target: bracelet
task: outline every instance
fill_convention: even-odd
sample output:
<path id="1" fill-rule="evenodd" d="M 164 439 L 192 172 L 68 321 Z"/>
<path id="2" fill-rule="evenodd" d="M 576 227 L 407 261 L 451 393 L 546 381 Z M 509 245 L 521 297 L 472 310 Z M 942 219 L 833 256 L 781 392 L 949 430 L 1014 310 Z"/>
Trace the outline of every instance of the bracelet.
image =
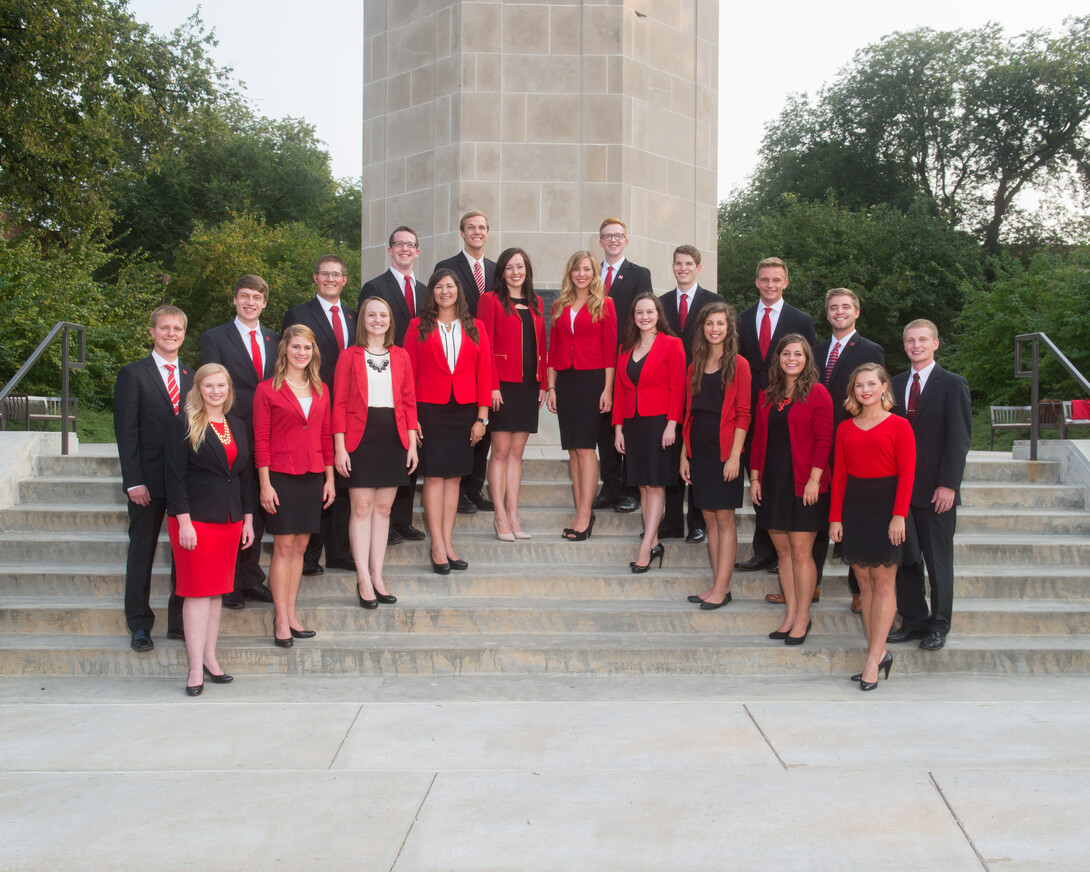
<path id="1" fill-rule="evenodd" d="M 555 393 L 556 388 L 553 386 L 549 386 L 551 387 L 548 387 L 546 392 L 550 391 L 554 391 Z"/>

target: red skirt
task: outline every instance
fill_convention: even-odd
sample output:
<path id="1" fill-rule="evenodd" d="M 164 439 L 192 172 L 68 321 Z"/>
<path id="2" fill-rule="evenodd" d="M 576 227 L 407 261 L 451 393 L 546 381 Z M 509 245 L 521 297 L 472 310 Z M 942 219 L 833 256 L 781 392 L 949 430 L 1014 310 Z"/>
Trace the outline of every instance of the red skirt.
<path id="1" fill-rule="evenodd" d="M 177 580 L 176 591 L 180 597 L 203 597 L 216 596 L 233 592 L 235 569 L 243 522 L 224 523 L 193 522 L 197 537 L 197 547 L 190 552 L 179 545 L 179 525 L 176 517 L 168 515 L 168 531 L 176 567 Z"/>

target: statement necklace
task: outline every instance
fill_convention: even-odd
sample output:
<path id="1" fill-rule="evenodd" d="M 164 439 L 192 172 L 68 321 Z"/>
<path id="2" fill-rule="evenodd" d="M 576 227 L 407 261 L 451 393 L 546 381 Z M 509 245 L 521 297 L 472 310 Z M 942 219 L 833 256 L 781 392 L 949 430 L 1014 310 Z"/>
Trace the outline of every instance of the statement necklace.
<path id="1" fill-rule="evenodd" d="M 218 429 L 215 422 L 210 422 L 213 430 L 219 440 L 225 447 L 231 444 L 232 440 L 232 435 L 226 421 L 222 422 L 223 432 Z"/>
<path id="2" fill-rule="evenodd" d="M 368 367 L 377 373 L 382 373 L 389 367 L 390 361 L 389 353 L 376 354 L 365 349 L 365 354 Z M 377 364 L 373 361 L 372 357 L 378 357 L 382 358 L 381 364 Z"/>

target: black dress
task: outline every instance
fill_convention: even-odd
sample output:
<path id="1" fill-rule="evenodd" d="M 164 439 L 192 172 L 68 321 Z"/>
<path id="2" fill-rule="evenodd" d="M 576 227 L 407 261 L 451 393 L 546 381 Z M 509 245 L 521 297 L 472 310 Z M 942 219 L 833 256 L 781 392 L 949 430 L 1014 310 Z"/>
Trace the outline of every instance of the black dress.
<path id="1" fill-rule="evenodd" d="M 690 461 L 690 474 L 694 505 L 701 509 L 711 510 L 738 509 L 743 503 L 744 477 L 741 473 L 733 480 L 728 482 L 723 479 L 722 447 L 720 443 L 720 422 L 725 391 L 722 385 L 720 372 L 704 373 L 701 382 L 701 391 L 692 401 L 693 418 L 690 430 L 690 443 L 692 450 Z"/>
<path id="2" fill-rule="evenodd" d="M 538 362 L 535 327 L 532 315 L 528 308 L 515 307 L 522 321 L 522 366 L 523 380 L 519 382 L 500 381 L 500 389 L 503 402 L 499 410 L 491 413 L 489 427 L 491 431 L 536 433 L 538 429 L 538 405 L 539 386 L 537 375 Z"/>
<path id="3" fill-rule="evenodd" d="M 645 417 L 637 414 L 623 421 L 622 428 L 625 445 L 625 473 L 627 486 L 647 486 L 662 487 L 676 485 L 679 471 L 680 447 L 678 442 L 664 450 L 662 446 L 662 437 L 668 422 L 667 414 Z M 639 380 L 643 366 L 647 359 L 646 355 L 637 363 L 630 356 L 625 373 L 638 391 Z"/>
<path id="4" fill-rule="evenodd" d="M 829 493 L 820 494 L 815 505 L 805 506 L 801 496 L 796 496 L 788 416 L 791 408 L 791 401 L 783 403 L 773 402 L 769 411 L 767 434 L 767 446 L 761 482 L 761 505 L 755 508 L 758 525 L 761 529 L 793 532 L 820 531 L 828 523 L 829 505 Z"/>

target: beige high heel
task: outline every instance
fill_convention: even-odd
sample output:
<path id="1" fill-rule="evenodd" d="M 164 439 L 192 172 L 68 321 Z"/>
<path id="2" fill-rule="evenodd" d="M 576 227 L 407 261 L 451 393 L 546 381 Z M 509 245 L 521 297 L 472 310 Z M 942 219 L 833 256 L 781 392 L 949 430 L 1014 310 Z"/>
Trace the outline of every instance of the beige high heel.
<path id="1" fill-rule="evenodd" d="M 498 530 L 498 526 L 494 518 L 493 526 L 497 537 L 500 541 L 510 542 L 514 542 L 517 535 L 511 532 L 506 533 L 502 533 Z"/>

